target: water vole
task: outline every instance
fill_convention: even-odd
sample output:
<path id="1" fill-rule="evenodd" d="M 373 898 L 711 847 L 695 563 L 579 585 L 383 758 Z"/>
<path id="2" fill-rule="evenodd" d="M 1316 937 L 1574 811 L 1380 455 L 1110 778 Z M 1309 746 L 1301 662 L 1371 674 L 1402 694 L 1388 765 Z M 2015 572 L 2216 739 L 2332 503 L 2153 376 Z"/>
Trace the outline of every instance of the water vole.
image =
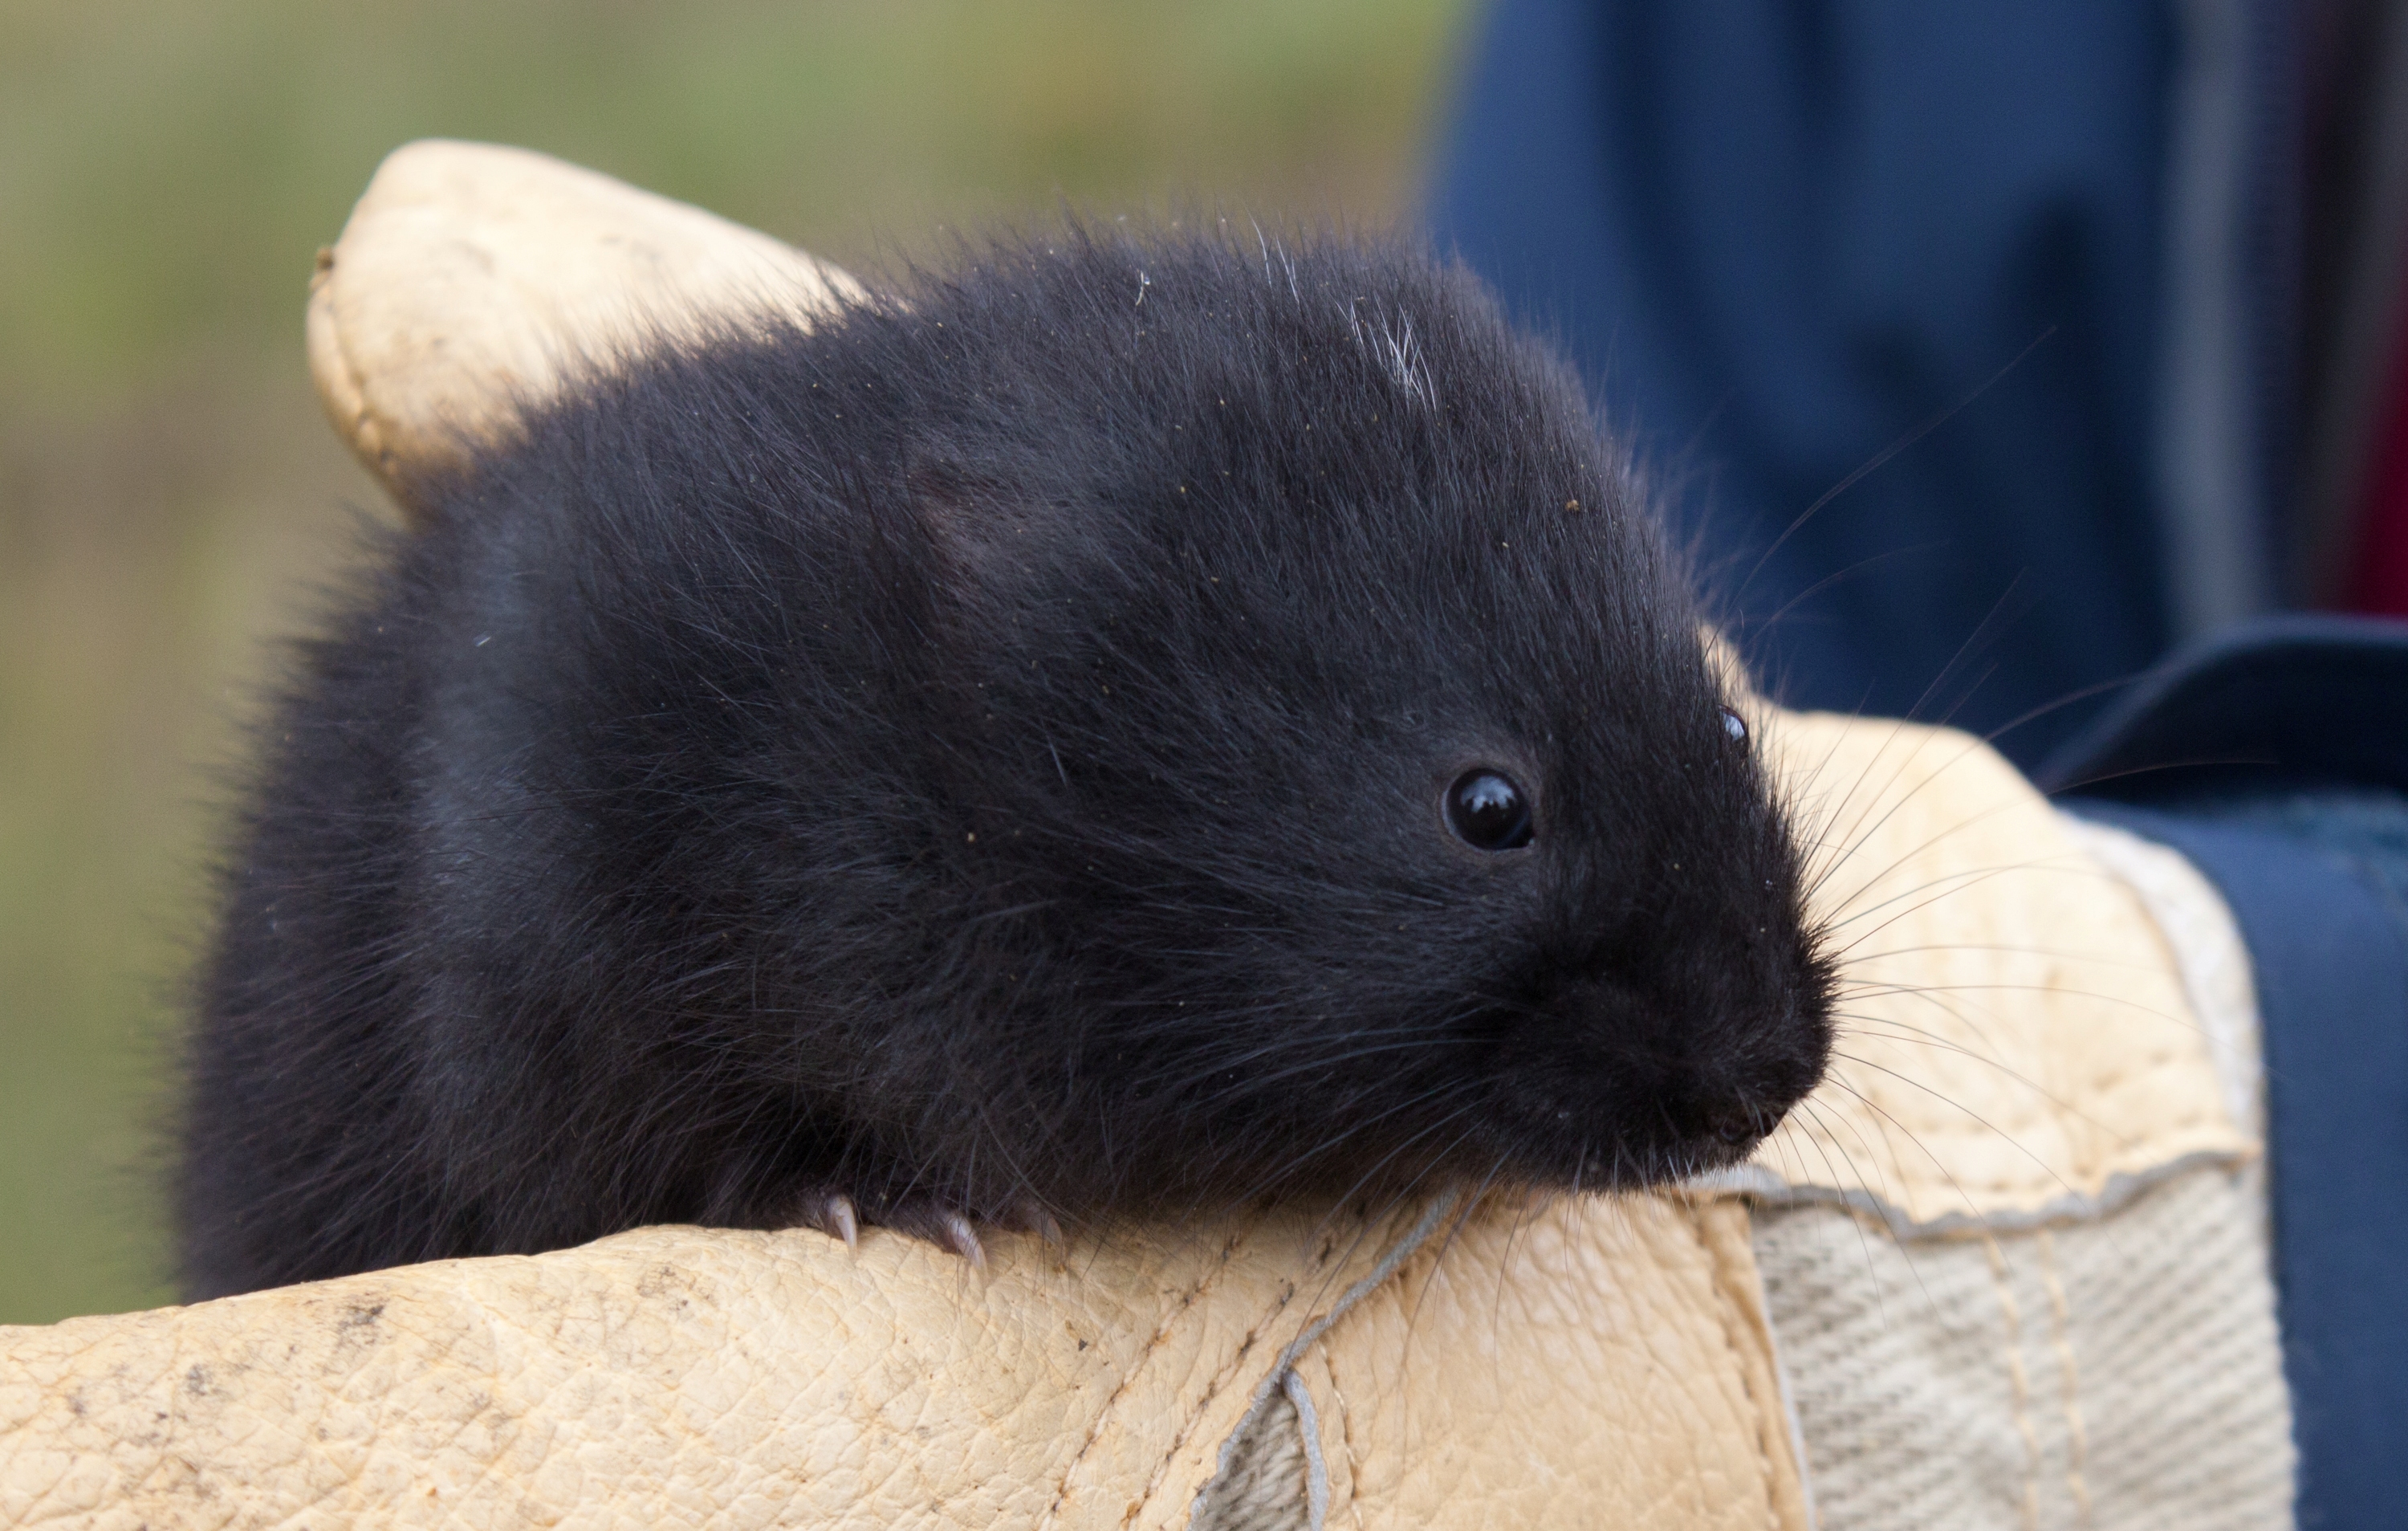
<path id="1" fill-rule="evenodd" d="M 1256 1194 L 1347 1194 L 1440 1179 L 1601 1189 L 1655 1182 L 1739 1159 L 1819 1079 L 1829 1043 L 1830 974 L 1803 909 L 1799 857 L 1763 768 L 1707 654 L 1684 575 L 1564 366 L 1508 325 L 1473 279 L 1403 244 L 1333 238 L 1285 247 L 1217 224 L 1199 232 L 1069 229 L 967 251 L 956 269 L 850 303 L 819 324 L 659 344 L 593 374 L 430 493 L 424 525 L 392 536 L 293 668 L 223 877 L 222 926 L 199 980 L 179 1199 L 187 1288 L 196 1297 L 436 1257 L 554 1249 L 645 1222 L 895 1227 L 974 1253 L 978 1228 L 1178 1215 Z"/>

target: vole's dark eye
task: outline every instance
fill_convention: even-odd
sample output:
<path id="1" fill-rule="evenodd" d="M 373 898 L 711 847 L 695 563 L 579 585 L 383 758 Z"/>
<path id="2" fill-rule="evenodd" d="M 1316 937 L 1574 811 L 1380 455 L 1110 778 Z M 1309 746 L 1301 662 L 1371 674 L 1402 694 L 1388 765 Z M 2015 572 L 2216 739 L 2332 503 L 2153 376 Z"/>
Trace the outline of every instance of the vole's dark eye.
<path id="1" fill-rule="evenodd" d="M 1744 743 L 1747 737 L 1747 729 L 1745 723 L 1736 712 L 1725 708 L 1720 713 L 1725 732 L 1735 742 Z"/>
<path id="2" fill-rule="evenodd" d="M 1499 852 L 1520 848 L 1532 843 L 1532 813 L 1526 796 L 1509 777 L 1489 769 L 1474 769 L 1458 777 L 1445 794 L 1445 816 L 1450 828 L 1463 842 L 1480 850 Z"/>

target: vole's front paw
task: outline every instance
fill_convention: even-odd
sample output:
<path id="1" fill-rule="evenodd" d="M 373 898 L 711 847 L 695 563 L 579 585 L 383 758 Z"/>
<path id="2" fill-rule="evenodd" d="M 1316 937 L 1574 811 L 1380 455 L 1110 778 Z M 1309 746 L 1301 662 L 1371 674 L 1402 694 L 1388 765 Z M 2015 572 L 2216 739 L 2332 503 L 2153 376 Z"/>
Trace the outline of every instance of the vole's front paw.
<path id="1" fill-rule="evenodd" d="M 1032 1232 L 1059 1247 L 1065 1239 L 1056 1219 L 1032 1201 L 1019 1201 L 998 1218 L 979 1218 L 958 1206 L 932 1197 L 908 1196 L 877 1207 L 874 1215 L 865 1214 L 849 1194 L 832 1192 L 806 1196 L 797 1209 L 796 1221 L 843 1240 L 850 1249 L 857 1249 L 860 1227 L 867 1222 L 915 1237 L 953 1252 L 982 1272 L 987 1259 L 978 1231 L 980 1227 Z"/>

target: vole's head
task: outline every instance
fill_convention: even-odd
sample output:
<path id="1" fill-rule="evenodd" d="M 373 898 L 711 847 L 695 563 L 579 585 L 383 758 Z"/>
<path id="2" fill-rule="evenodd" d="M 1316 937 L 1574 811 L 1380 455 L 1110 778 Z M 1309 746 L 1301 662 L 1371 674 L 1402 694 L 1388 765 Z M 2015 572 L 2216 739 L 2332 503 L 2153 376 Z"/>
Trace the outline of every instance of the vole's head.
<path id="1" fill-rule="evenodd" d="M 978 978 L 974 1025 L 994 1040 L 986 1162 L 1019 1159 L 1037 1195 L 1069 1211 L 1284 1183 L 1339 1190 L 1427 1173 L 1552 1186 L 1640 1184 L 1736 1162 L 1819 1079 L 1829 1043 L 1830 975 L 1804 910 L 1800 859 L 1756 745 L 1708 656 L 1682 574 L 1565 368 L 1509 327 L 1469 277 L 1404 250 L 1335 243 L 1296 251 L 1226 226 L 1148 244 L 1080 237 L 994 253 L 884 317 L 882 346 L 941 356 L 916 370 L 949 380 L 910 414 L 901 478 L 929 566 L 930 692 L 944 699 L 932 795 L 953 805 L 942 874 L 976 904 L 942 961 Z"/>

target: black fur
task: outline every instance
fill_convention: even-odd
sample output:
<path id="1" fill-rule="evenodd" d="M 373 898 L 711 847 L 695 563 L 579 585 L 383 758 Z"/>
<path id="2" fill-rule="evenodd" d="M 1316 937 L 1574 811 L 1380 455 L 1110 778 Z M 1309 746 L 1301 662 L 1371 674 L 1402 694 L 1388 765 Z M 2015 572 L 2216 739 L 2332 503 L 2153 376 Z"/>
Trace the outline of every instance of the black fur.
<path id="1" fill-rule="evenodd" d="M 1077 230 L 971 253 L 958 271 L 801 331 L 673 347 L 595 378 L 440 492 L 312 645 L 273 724 L 201 988 L 179 1194 L 187 1287 L 196 1297 L 441 1256 L 543 1249 L 658 1220 L 767 1227 L 817 1220 L 841 1192 L 873 1223 L 1172 1216 L 1267 1192 L 1332 1195 L 1434 1177 L 1557 1187 L 1634 1185 L 1734 1161 L 1819 1078 L 1828 1043 L 1828 974 L 1803 918 L 1798 855 L 1750 746 L 1731 739 L 1684 585 L 1574 382 L 1460 270 L 1387 244 Z M 1469 765 L 1498 767 L 1536 797 L 1536 844 L 1488 855 L 1450 835 L 1440 800 Z"/>

